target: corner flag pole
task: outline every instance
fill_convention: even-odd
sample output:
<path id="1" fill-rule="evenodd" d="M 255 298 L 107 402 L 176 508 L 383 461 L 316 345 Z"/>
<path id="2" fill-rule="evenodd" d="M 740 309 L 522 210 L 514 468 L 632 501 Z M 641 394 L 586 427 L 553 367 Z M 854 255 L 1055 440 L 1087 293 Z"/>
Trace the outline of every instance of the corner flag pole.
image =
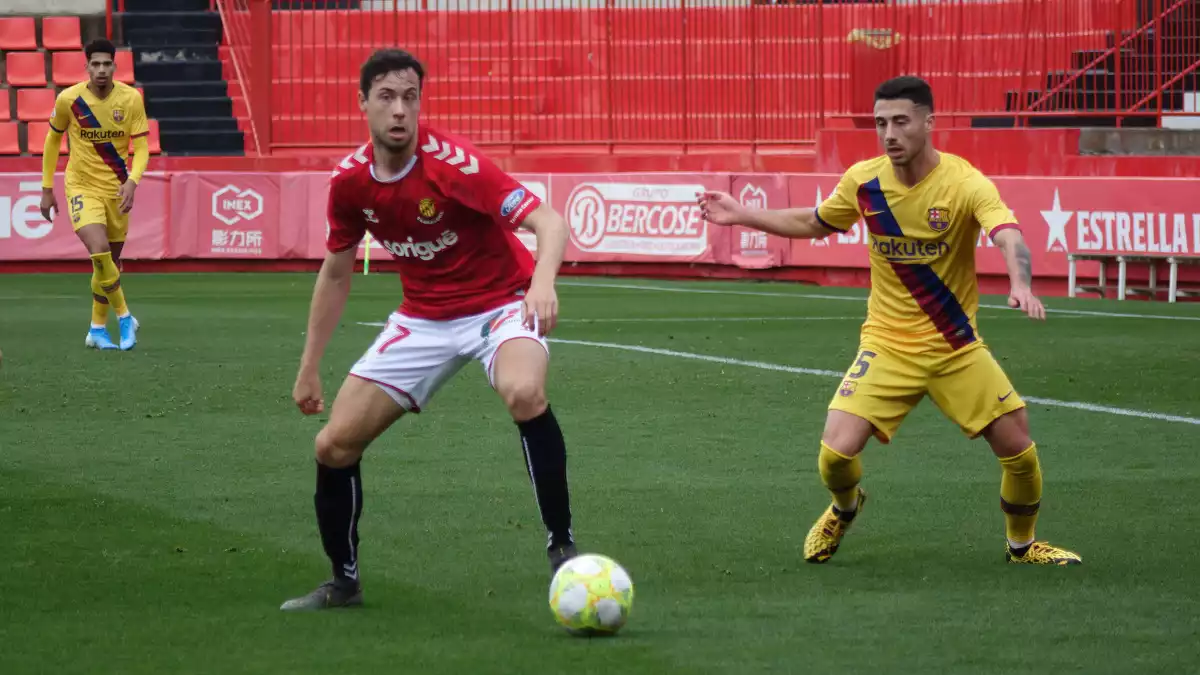
<path id="1" fill-rule="evenodd" d="M 369 232 L 365 234 L 364 240 L 365 246 L 363 272 L 364 276 L 369 275 L 369 267 L 371 244 L 371 236 Z"/>

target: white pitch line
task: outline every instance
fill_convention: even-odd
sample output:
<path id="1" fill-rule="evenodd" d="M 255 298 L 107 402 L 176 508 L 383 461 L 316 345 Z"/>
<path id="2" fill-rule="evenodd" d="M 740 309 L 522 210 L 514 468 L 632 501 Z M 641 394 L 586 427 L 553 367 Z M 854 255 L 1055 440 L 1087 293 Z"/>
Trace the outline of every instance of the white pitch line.
<path id="1" fill-rule="evenodd" d="M 620 289 L 686 293 L 765 297 L 806 298 L 862 302 L 865 298 L 839 295 L 774 292 L 762 291 L 747 291 L 716 289 L 684 288 L 622 283 L 599 283 L 589 282 L 559 281 L 556 285 L 590 288 L 615 288 Z"/>
<path id="2" fill-rule="evenodd" d="M 733 365 L 771 371 L 839 378 L 844 377 L 844 372 L 818 369 L 811 369 L 764 362 L 743 360 L 679 351 L 624 344 L 578 340 L 552 339 L 553 343 L 619 350 L 708 362 L 726 365 Z M 1174 415 L 1106 406 L 1082 402 L 1066 401 L 1036 397 L 1022 396 L 1027 402 L 1050 406 L 1061 407 L 1113 415 L 1182 423 L 1200 426 L 1200 418 Z"/>
<path id="3" fill-rule="evenodd" d="M 817 321 L 863 321 L 864 317 L 860 315 L 854 316 L 802 316 L 782 317 L 778 316 L 762 317 L 655 317 L 603 318 L 588 319 L 582 318 L 559 319 L 558 324 L 586 324 L 629 323 L 716 323 L 739 322 L 794 322 Z M 385 327 L 385 322 L 360 322 L 356 325 L 371 327 Z M 1007 317 L 993 317 L 992 320 L 1014 319 L 1021 319 L 1026 318 L 1022 315 Z M 1062 317 L 1066 319 L 1079 317 Z"/>
<path id="4" fill-rule="evenodd" d="M 808 316 L 786 317 L 773 316 L 769 317 L 645 317 L 623 318 L 603 318 L 587 319 L 581 318 L 559 319 L 558 324 L 569 323 L 591 324 L 596 323 L 687 323 L 696 322 L 711 323 L 734 322 L 792 322 L 815 321 L 835 321 L 839 320 L 856 321 L 863 321 L 863 316 Z M 358 325 L 374 327 L 385 327 L 385 322 L 357 322 Z"/>
<path id="5" fill-rule="evenodd" d="M 557 339 L 550 340 L 554 343 L 612 349 L 710 362 L 726 365 L 734 365 L 772 371 L 842 378 L 845 372 L 819 369 L 812 369 L 762 362 L 711 356 L 687 352 L 623 344 L 579 340 Z"/>
<path id="6" fill-rule="evenodd" d="M 640 284 L 572 282 L 560 281 L 558 285 L 591 288 L 609 288 L 679 293 L 763 297 L 770 297 L 848 301 L 863 303 L 867 299 L 862 297 L 809 293 L 791 293 L 779 292 L 667 287 Z M 1113 318 L 1130 318 L 1178 321 L 1200 321 L 1200 317 L 1160 315 L 1047 308 L 1046 312 L 1056 314 Z M 980 304 L 980 308 L 1016 311 L 1005 305 Z"/>

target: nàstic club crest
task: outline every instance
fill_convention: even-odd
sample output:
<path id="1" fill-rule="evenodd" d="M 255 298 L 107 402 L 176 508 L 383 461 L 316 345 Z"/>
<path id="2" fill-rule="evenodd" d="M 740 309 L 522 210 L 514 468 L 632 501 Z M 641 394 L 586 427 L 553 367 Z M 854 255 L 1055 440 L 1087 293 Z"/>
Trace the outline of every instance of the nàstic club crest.
<path id="1" fill-rule="evenodd" d="M 941 232 L 947 229 L 950 224 L 950 214 L 948 209 L 936 207 L 928 209 L 928 222 L 931 229 L 936 232 Z"/>
<path id="2" fill-rule="evenodd" d="M 435 201 L 431 198 L 423 198 L 418 204 L 418 209 L 419 213 L 417 220 L 422 223 L 428 225 L 435 224 L 441 220 L 444 214 L 438 211 Z"/>

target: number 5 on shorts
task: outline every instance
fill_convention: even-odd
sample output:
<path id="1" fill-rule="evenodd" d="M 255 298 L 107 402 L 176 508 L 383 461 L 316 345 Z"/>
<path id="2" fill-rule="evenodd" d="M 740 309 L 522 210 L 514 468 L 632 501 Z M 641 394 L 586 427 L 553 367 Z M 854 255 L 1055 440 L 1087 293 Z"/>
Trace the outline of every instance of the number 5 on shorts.
<path id="1" fill-rule="evenodd" d="M 877 356 L 875 352 L 864 350 L 860 352 L 856 362 L 857 370 L 848 373 L 848 378 L 853 379 L 858 379 L 864 376 L 867 372 L 870 366 L 870 360 Z"/>

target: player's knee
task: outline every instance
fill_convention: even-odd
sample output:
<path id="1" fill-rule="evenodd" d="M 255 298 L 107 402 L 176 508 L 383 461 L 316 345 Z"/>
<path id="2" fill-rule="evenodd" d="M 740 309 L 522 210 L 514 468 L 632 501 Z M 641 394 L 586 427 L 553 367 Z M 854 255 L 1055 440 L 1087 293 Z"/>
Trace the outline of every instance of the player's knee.
<path id="1" fill-rule="evenodd" d="M 315 443 L 316 460 L 322 465 L 333 468 L 344 468 L 354 465 L 361 457 L 365 448 L 359 444 L 339 436 L 332 427 L 327 426 L 318 433 Z"/>
<path id="2" fill-rule="evenodd" d="M 500 393 L 513 419 L 517 421 L 524 421 L 532 419 L 544 412 L 547 406 L 546 396 L 544 386 L 540 383 L 529 379 L 507 384 Z"/>
<path id="3" fill-rule="evenodd" d="M 1022 452 L 1033 443 L 1029 433 L 1027 412 L 1023 409 L 1019 409 L 1000 416 L 985 428 L 982 434 L 989 444 L 997 457 L 1009 457 L 1014 456 Z"/>
<path id="4" fill-rule="evenodd" d="M 103 225 L 97 224 L 92 224 L 78 230 L 77 234 L 88 251 L 89 255 L 96 255 L 104 253 L 111 253 L 112 249 L 107 237 L 106 231 Z"/>
<path id="5" fill-rule="evenodd" d="M 873 427 L 869 421 L 839 410 L 830 411 L 822 436 L 822 442 L 843 456 L 852 457 L 860 453 L 873 433 Z"/>

